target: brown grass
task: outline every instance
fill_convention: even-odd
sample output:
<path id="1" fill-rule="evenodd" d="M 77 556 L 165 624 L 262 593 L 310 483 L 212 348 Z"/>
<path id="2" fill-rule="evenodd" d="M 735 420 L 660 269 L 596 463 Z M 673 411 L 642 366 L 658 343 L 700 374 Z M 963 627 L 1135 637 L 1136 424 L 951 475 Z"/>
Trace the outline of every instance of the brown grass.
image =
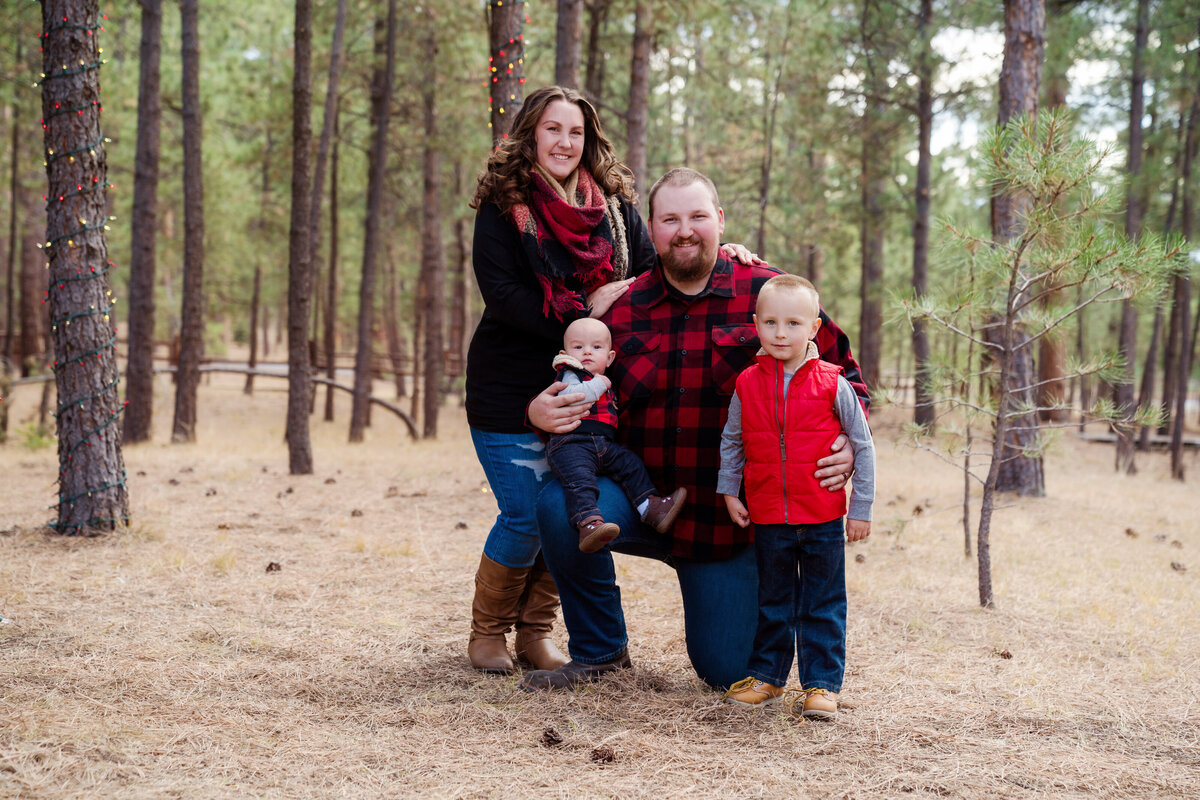
<path id="1" fill-rule="evenodd" d="M 254 398 L 244 399 L 237 378 L 216 378 L 202 389 L 199 445 L 164 445 L 170 407 L 157 409 L 158 443 L 126 448 L 135 524 L 126 535 L 71 540 L 44 533 L 55 475 L 54 451 L 0 448 L 0 613 L 13 621 L 0 628 L 0 798 L 321 797 L 791 798 L 998 797 L 1130 798 L 1194 796 L 1200 783 L 1200 540 L 1196 483 L 1171 482 L 1162 454 L 1142 456 L 1137 477 L 1114 477 L 1111 450 L 1066 437 L 1048 461 L 1048 499 L 1013 502 L 999 512 L 993 529 L 997 610 L 978 609 L 974 564 L 962 558 L 959 476 L 931 456 L 894 445 L 896 412 L 875 415 L 882 473 L 874 536 L 850 558 L 851 628 L 843 714 L 832 724 L 799 724 L 778 710 L 744 714 L 701 685 L 686 663 L 677 590 L 670 570 L 652 561 L 618 557 L 635 670 L 576 694 L 524 695 L 513 678 L 489 678 L 471 671 L 464 656 L 473 571 L 494 510 L 457 407 L 446 409 L 438 442 L 410 443 L 397 422 L 378 410 L 366 445 L 346 445 L 346 403 L 337 424 L 314 423 L 315 476 L 286 475 L 282 382 L 262 381 Z M 18 394 L 14 424 L 28 417 L 35 390 Z"/>

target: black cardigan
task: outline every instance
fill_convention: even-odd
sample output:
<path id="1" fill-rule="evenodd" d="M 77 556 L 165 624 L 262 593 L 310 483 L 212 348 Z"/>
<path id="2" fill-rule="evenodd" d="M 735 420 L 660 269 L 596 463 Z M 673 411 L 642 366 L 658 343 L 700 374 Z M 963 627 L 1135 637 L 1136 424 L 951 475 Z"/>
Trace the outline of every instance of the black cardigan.
<path id="1" fill-rule="evenodd" d="M 544 298 L 515 224 L 493 203 L 485 203 L 477 211 L 473 243 L 473 264 L 477 283 L 486 307 L 471 342 L 467 360 L 466 407 L 469 426 L 487 432 L 518 433 L 528 432 L 524 412 L 530 400 L 554 381 L 553 357 L 562 349 L 562 337 L 567 325 L 584 311 L 561 320 L 543 314 Z M 647 229 L 636 209 L 624 199 L 620 201 L 629 250 L 629 278 L 639 275 L 655 266 L 657 255 Z"/>

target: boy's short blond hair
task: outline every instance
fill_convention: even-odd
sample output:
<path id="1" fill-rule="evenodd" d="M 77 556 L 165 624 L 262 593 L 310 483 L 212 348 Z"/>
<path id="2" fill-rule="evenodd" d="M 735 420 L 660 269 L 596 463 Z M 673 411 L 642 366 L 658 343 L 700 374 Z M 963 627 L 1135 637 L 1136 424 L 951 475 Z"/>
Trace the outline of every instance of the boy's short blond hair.
<path id="1" fill-rule="evenodd" d="M 806 278 L 791 274 L 781 274 L 770 278 L 760 289 L 756 299 L 756 311 L 764 296 L 783 291 L 802 292 L 811 296 L 818 314 L 820 309 L 820 301 L 819 294 L 814 284 Z"/>

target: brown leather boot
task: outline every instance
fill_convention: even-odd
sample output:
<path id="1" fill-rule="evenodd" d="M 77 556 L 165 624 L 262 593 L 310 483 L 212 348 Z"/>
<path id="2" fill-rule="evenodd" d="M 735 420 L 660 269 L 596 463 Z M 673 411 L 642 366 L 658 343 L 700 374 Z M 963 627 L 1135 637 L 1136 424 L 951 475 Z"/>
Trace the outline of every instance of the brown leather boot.
<path id="1" fill-rule="evenodd" d="M 556 646 L 549 636 L 557 615 L 559 598 L 556 586 L 540 552 L 530 570 L 525 593 L 518 617 L 515 649 L 517 660 L 533 665 L 537 670 L 553 670 L 568 663 L 568 659 Z"/>
<path id="2" fill-rule="evenodd" d="M 483 554 L 475 578 L 475 591 L 472 607 L 472 618 L 468 654 L 472 666 L 486 673 L 507 674 L 514 670 L 514 663 L 507 650 L 505 635 L 517 621 L 519 606 L 531 567 L 505 567 Z"/>

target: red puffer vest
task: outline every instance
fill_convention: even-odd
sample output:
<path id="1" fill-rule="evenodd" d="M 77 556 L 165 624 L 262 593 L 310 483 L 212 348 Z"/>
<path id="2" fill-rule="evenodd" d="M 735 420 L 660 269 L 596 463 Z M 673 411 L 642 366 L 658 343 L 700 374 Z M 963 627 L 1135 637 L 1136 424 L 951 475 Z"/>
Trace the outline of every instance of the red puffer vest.
<path id="1" fill-rule="evenodd" d="M 842 430 L 835 408 L 839 367 L 819 359 L 811 359 L 798 370 L 788 385 L 787 396 L 783 397 L 784 375 L 782 364 L 766 354 L 759 354 L 756 364 L 739 374 L 736 386 L 741 408 L 743 443 L 746 457 L 745 476 L 747 503 L 754 524 L 810 524 L 828 522 L 846 515 L 846 491 L 831 492 L 821 487 L 814 475 L 817 460 L 829 454 L 831 445 Z"/>

